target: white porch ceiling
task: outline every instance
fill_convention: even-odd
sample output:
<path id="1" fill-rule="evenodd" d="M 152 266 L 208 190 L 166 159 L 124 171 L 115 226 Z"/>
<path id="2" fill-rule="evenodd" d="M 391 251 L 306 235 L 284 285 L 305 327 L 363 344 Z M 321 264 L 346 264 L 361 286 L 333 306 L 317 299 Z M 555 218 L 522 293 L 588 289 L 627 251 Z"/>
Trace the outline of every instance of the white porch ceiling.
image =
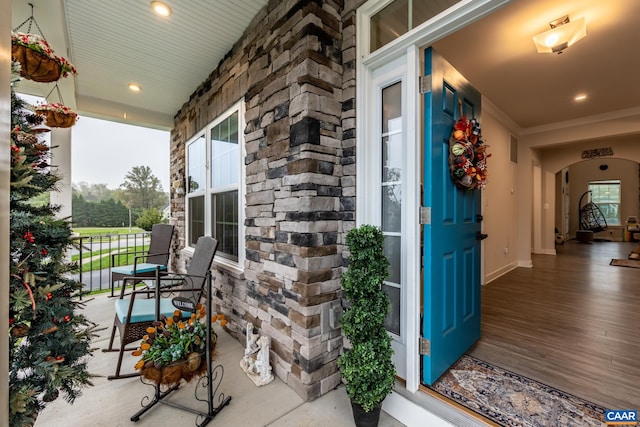
<path id="1" fill-rule="evenodd" d="M 173 117 L 201 82 L 205 80 L 240 37 L 258 11 L 267 4 L 267 0 L 244 0 L 240 1 L 218 0 L 166 0 L 174 12 L 166 19 L 152 13 L 149 0 L 13 0 L 13 22 L 14 27 L 31 15 L 28 3 L 34 4 L 34 17 L 57 54 L 68 58 L 78 69 L 78 77 L 64 79 L 64 100 L 69 105 L 75 99 L 75 107 L 80 114 L 164 129 L 172 129 Z M 47 95 L 52 86 L 40 84 L 28 84 L 28 91 L 38 95 Z M 141 93 L 133 93 L 128 88 L 128 83 L 137 83 L 142 89 Z"/>
<path id="2" fill-rule="evenodd" d="M 636 52 L 640 43 L 640 0 L 515 0 L 505 7 L 434 44 L 436 48 L 500 109 L 508 114 L 522 130 L 602 114 L 620 114 L 640 107 L 640 85 L 637 80 L 640 58 Z M 160 18 L 152 13 L 149 0 L 12 0 L 14 28 L 31 14 L 28 3 L 34 3 L 34 16 L 57 54 L 68 57 L 76 66 L 80 75 L 59 81 L 65 101 L 84 115 L 169 130 L 175 114 L 213 70 L 242 34 L 253 18 L 269 0 L 165 0 L 174 10 L 170 18 Z M 573 19 L 586 17 L 588 36 L 560 55 L 536 53 L 531 36 L 548 29 L 548 22 L 567 14 Z M 44 96 L 51 90 L 51 85 L 23 82 L 19 88 L 28 93 Z M 572 100 L 579 91 L 590 95 L 587 101 L 578 104 Z M 133 82 L 142 86 L 142 93 L 129 92 L 126 85 Z"/>

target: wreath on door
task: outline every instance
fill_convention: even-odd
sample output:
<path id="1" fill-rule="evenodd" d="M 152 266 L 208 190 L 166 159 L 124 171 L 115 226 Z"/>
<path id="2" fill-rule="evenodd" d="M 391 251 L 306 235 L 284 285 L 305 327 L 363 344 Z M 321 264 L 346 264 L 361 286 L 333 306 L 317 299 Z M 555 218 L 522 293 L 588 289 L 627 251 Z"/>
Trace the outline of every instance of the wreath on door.
<path id="1" fill-rule="evenodd" d="M 486 146 L 482 138 L 480 124 L 476 118 L 469 120 L 463 115 L 455 124 L 452 130 L 449 140 L 449 165 L 451 177 L 456 186 L 462 189 L 479 189 L 484 188 L 487 177 L 487 168 L 486 161 L 491 155 L 486 152 Z"/>

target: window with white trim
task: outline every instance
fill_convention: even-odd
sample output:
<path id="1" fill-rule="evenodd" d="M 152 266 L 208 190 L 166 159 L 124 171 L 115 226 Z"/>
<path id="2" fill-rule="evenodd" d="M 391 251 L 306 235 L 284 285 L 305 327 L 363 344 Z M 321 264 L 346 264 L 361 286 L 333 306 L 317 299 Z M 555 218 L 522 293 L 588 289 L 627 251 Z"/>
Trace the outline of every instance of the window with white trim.
<path id="1" fill-rule="evenodd" d="M 597 205 L 605 218 L 607 225 L 621 225 L 620 215 L 621 189 L 621 180 L 605 180 L 601 181 L 589 181 L 588 188 L 591 193 L 591 202 Z"/>
<path id="2" fill-rule="evenodd" d="M 205 235 L 210 235 L 218 240 L 219 244 L 216 255 L 235 263 L 240 263 L 244 249 L 242 240 L 243 210 L 240 205 L 243 198 L 241 194 L 243 175 L 243 132 L 243 101 L 239 103 L 217 118 L 186 144 L 187 195 L 186 208 L 187 246 L 195 247 L 198 237 Z"/>

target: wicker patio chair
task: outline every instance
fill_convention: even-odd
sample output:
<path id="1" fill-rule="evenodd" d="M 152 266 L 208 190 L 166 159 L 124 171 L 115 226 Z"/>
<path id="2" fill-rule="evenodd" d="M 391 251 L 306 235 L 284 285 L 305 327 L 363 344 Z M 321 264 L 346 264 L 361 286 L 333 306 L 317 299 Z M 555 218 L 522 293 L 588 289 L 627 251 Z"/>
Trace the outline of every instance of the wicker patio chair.
<path id="1" fill-rule="evenodd" d="M 162 271 L 166 271 L 169 258 L 170 250 L 174 227 L 173 225 L 165 224 L 153 224 L 152 229 L 148 252 L 136 251 L 112 254 L 111 267 L 111 296 L 114 296 L 114 291 L 115 283 L 127 277 L 135 276 L 138 277 L 153 277 L 158 266 Z M 116 258 L 124 255 L 136 255 L 133 264 L 120 266 L 116 266 Z"/>
<path id="2" fill-rule="evenodd" d="M 151 280 L 144 279 L 148 286 L 143 289 L 135 289 L 135 283 L 140 281 L 140 277 L 126 277 L 122 286 L 119 299 L 115 301 L 115 316 L 108 347 L 102 351 L 118 351 L 119 353 L 114 375 L 106 377 L 110 380 L 138 376 L 137 372 L 124 374 L 120 374 L 124 352 L 136 349 L 125 346 L 141 340 L 146 333 L 146 329 L 157 319 L 155 295 L 162 295 L 159 300 L 159 313 L 171 318 L 176 309 L 172 301 L 175 296 L 197 303 L 202 297 L 207 273 L 210 269 L 218 244 L 217 240 L 208 236 L 203 236 L 198 239 L 194 253 L 186 274 L 175 274 L 161 275 L 160 269 L 156 267 L 156 277 Z M 130 294 L 125 293 L 125 286 L 127 282 L 132 282 L 134 287 Z M 115 331 L 119 331 L 120 345 L 114 348 Z M 191 313 L 182 308 L 184 317 L 188 318 Z M 158 283 L 160 290 L 156 289 Z"/>

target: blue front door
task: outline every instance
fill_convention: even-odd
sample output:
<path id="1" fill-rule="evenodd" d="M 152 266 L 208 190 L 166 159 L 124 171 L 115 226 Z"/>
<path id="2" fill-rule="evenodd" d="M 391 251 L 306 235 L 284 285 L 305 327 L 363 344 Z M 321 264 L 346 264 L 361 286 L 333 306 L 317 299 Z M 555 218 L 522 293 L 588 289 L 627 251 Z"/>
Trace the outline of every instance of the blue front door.
<path id="1" fill-rule="evenodd" d="M 431 91 L 424 94 L 424 130 L 423 205 L 430 210 L 430 220 L 424 225 L 423 266 L 423 336 L 428 349 L 423 357 L 422 381 L 429 386 L 442 375 L 480 336 L 480 277 L 481 247 L 479 236 L 481 229 L 481 190 L 459 190 L 450 178 L 448 159 L 448 140 L 455 122 L 462 114 L 469 118 L 480 118 L 481 95 L 454 68 L 432 49 L 425 50 L 425 79 L 431 80 Z"/>

